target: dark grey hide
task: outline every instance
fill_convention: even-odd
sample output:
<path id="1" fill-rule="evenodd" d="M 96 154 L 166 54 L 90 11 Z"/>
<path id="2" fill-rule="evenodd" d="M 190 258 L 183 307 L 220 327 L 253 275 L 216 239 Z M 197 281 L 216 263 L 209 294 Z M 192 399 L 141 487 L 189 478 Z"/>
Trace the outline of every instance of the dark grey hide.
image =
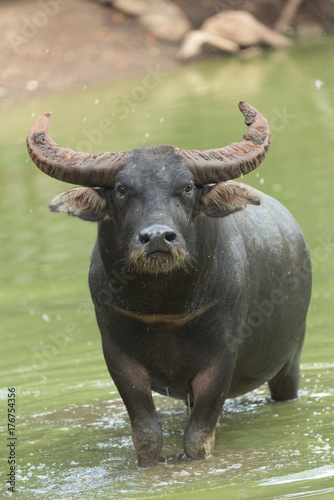
<path id="1" fill-rule="evenodd" d="M 306 316 L 310 299 L 311 275 L 309 252 L 301 230 L 292 215 L 276 200 L 254 189 L 235 182 L 225 182 L 212 186 L 196 186 L 184 159 L 169 146 L 138 148 L 131 152 L 119 169 L 113 189 L 78 188 L 58 196 L 51 202 L 51 209 L 98 222 L 98 237 L 93 253 L 89 277 L 90 288 L 102 337 L 104 355 L 110 373 L 128 410 L 139 466 L 153 466 L 159 459 L 162 449 L 162 432 L 150 390 L 191 401 L 191 414 L 184 436 L 184 449 L 189 458 L 199 459 L 209 456 L 213 449 L 216 424 L 226 398 L 241 395 L 267 382 L 274 401 L 290 400 L 297 397 L 299 374 L 299 359 L 304 337 Z"/>

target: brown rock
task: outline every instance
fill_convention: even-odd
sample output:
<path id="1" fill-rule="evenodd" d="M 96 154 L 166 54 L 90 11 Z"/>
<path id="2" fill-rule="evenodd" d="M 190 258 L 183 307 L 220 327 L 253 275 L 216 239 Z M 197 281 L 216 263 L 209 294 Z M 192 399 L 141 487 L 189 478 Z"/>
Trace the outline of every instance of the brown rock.
<path id="1" fill-rule="evenodd" d="M 239 46 L 234 42 L 225 38 L 200 30 L 189 31 L 184 38 L 177 56 L 181 59 L 185 60 L 197 57 L 206 52 L 216 52 L 235 53 L 239 51 Z"/>
<path id="2" fill-rule="evenodd" d="M 165 0 L 112 0 L 113 6 L 125 13 L 138 17 L 139 22 L 145 26 L 149 31 L 155 34 L 158 38 L 171 41 L 180 41 L 191 28 L 190 22 L 184 13 L 175 5 L 169 1 Z"/>
<path id="3" fill-rule="evenodd" d="M 262 44 L 277 48 L 283 48 L 291 46 L 292 42 L 285 36 L 270 29 L 260 22 L 247 11 L 224 11 L 206 20 L 201 27 L 201 30 L 209 33 L 232 41 L 236 43 L 241 47 L 247 47 Z"/>

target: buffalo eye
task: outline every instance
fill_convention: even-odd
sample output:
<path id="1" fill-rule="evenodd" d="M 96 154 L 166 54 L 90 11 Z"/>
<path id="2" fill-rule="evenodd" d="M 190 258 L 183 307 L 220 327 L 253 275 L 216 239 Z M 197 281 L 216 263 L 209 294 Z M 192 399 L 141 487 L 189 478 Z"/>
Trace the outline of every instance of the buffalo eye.
<path id="1" fill-rule="evenodd" d="M 185 187 L 184 192 L 187 194 L 191 194 L 193 192 L 194 186 L 194 185 L 190 183 Z"/>
<path id="2" fill-rule="evenodd" d="M 126 190 L 124 186 L 120 185 L 118 187 L 117 185 L 116 191 L 119 196 L 122 197 L 126 194 Z"/>

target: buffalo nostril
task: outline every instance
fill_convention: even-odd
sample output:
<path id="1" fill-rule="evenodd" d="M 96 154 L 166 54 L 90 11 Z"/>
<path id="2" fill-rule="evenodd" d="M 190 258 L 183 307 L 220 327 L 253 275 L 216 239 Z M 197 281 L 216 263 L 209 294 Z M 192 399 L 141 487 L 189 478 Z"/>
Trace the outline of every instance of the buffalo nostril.
<path id="1" fill-rule="evenodd" d="M 150 239 L 150 238 L 149 234 L 145 233 L 140 233 L 138 238 L 140 243 L 144 245 L 148 243 Z"/>
<path id="2" fill-rule="evenodd" d="M 174 230 L 167 226 L 154 225 L 149 227 L 142 230 L 137 236 L 137 240 L 140 244 L 145 246 L 147 251 L 169 251 L 170 247 L 178 238 L 177 234 Z"/>
<path id="3" fill-rule="evenodd" d="M 165 233 L 165 240 L 170 243 L 174 242 L 177 238 L 177 234 L 173 231 L 172 231 Z"/>

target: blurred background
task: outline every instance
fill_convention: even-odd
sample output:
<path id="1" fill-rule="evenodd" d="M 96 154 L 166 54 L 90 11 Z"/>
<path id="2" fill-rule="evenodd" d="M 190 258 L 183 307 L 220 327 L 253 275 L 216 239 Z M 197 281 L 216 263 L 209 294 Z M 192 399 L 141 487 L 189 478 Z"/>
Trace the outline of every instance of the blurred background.
<path id="1" fill-rule="evenodd" d="M 333 189 L 334 83 L 334 2 L 330 0 L 273 0 L 269 1 L 215 0 L 113 0 L 1 0 L 0 5 L 0 339 L 0 382 L 2 443 L 9 437 L 6 415 L 8 387 L 16 390 L 16 489 L 24 499 L 120 499 L 165 497 L 176 499 L 249 499 L 334 498 L 334 446 L 333 442 L 334 374 L 333 286 L 334 266 Z M 164 434 L 163 458 L 152 470 L 138 470 L 127 414 L 105 366 L 87 282 L 90 257 L 96 235 L 96 225 L 48 212 L 48 202 L 53 196 L 72 187 L 43 175 L 28 158 L 24 138 L 37 116 L 52 110 L 51 137 L 64 147 L 92 153 L 132 149 L 140 145 L 169 144 L 184 148 L 208 149 L 239 141 L 246 129 L 237 105 L 242 98 L 254 106 L 268 119 L 272 130 L 272 145 L 264 164 L 242 180 L 280 200 L 293 214 L 304 231 L 312 256 L 314 285 L 301 364 L 300 400 L 284 404 L 271 404 L 267 387 L 226 403 L 217 433 L 214 455 L 204 462 L 191 462 L 182 455 L 182 436 L 188 417 L 182 402 L 154 395 Z M 6 444 L 2 444 L 1 486 L 7 494 L 8 455 Z"/>
<path id="2" fill-rule="evenodd" d="M 90 86 L 95 83 L 108 82 L 144 72 L 147 65 L 159 64 L 161 68 L 173 68 L 180 65 L 180 59 L 204 55 L 220 50 L 224 45 L 212 45 L 196 39 L 185 54 L 180 53 L 181 48 L 189 37 L 189 32 L 199 31 L 208 19 L 217 18 L 217 22 L 211 22 L 208 31 L 230 41 L 232 45 L 226 44 L 224 53 L 233 52 L 233 42 L 235 52 L 245 52 L 244 57 L 259 53 L 255 50 L 246 52 L 246 48 L 264 46 L 284 46 L 283 36 L 278 40 L 278 33 L 290 36 L 286 43 L 318 37 L 328 37 L 333 31 L 334 9 L 333 0 L 269 0 L 244 1 L 240 0 L 179 0 L 174 2 L 166 0 L 44 0 L 2 0 L 0 4 L 0 26 L 1 30 L 0 49 L 0 102 L 5 104 L 39 95 L 81 88 L 85 85 Z M 232 11 L 240 15 L 226 21 L 223 15 Z M 241 15 L 248 12 L 250 17 L 245 20 Z M 256 20 L 264 25 L 255 24 Z"/>

